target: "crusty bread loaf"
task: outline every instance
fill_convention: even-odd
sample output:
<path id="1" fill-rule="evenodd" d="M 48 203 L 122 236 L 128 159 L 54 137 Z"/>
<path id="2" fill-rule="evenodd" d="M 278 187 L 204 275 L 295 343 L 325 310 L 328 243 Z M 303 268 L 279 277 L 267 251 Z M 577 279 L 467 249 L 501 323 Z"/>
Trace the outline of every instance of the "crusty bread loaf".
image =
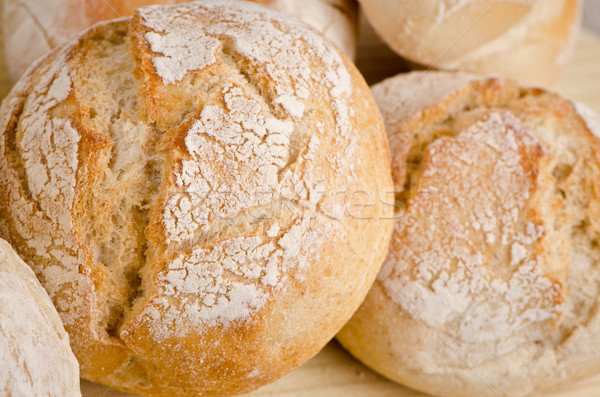
<path id="1" fill-rule="evenodd" d="M 3 16 L 4 44 L 9 74 L 15 82 L 32 62 L 54 48 L 72 39 L 81 31 L 98 22 L 132 15 L 135 9 L 144 5 L 159 4 L 165 5 L 183 3 L 190 0 L 15 0 L 3 0 L 5 11 Z M 336 44 L 353 60 L 355 52 L 357 31 L 357 7 L 356 0 L 304 0 L 300 2 L 296 0 L 250 0 L 263 5 L 289 12 L 319 30 Z"/>
<path id="2" fill-rule="evenodd" d="M 580 0 L 423 0 L 419 1 L 403 0 L 359 0 L 365 13 L 372 25 L 386 43 L 400 55 L 411 61 L 426 67 L 432 66 L 437 69 L 460 71 L 485 75 L 499 75 L 516 80 L 523 84 L 550 85 L 556 81 L 572 50 L 580 19 Z"/>
<path id="3" fill-rule="evenodd" d="M 393 171 L 399 205 L 390 251 L 377 280 L 360 309 L 337 337 L 341 343 L 366 364 L 395 381 L 438 396 L 522 396 L 600 371 L 600 246 L 600 140 L 600 118 L 591 111 L 544 90 L 521 88 L 512 81 L 441 72 L 413 73 L 389 79 L 373 87 L 374 96 L 384 114 L 392 155 Z"/>
<path id="4" fill-rule="evenodd" d="M 363 300 L 383 261 L 391 233 L 391 207 L 383 204 L 378 193 L 392 192 L 389 155 L 382 121 L 367 85 L 351 62 L 321 35 L 286 14 L 245 2 L 210 0 L 176 6 L 141 8 L 133 18 L 97 25 L 70 44 L 51 53 L 24 76 L 3 103 L 0 114 L 0 235 L 7 237 L 36 272 L 60 312 L 85 378 L 144 395 L 228 395 L 252 390 L 279 377 L 317 353 L 344 324 Z"/>
<path id="5" fill-rule="evenodd" d="M 62 396 L 69 397 L 80 396 L 79 385 L 79 370 L 77 361 L 69 345 L 69 339 L 57 312 L 48 296 L 27 264 L 23 262 L 6 241 L 0 239 L 0 395 L 9 397 L 30 396 Z"/>

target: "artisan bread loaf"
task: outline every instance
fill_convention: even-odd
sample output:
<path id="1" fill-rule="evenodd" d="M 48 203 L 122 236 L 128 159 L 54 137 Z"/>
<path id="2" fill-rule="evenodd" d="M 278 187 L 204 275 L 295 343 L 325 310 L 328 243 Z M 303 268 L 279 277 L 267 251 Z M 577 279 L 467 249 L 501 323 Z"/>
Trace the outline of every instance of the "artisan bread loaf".
<path id="1" fill-rule="evenodd" d="M 4 44 L 9 75 L 15 82 L 32 62 L 54 48 L 72 39 L 81 31 L 98 22 L 132 15 L 135 9 L 144 5 L 159 4 L 166 5 L 186 2 L 190 0 L 14 0 L 4 0 L 3 30 Z M 355 53 L 357 30 L 357 7 L 356 0 L 306 0 L 299 2 L 295 0 L 250 0 L 263 5 L 289 12 L 320 31 L 337 45 L 352 59 Z"/>
<path id="2" fill-rule="evenodd" d="M 543 388 L 550 388 L 600 371 L 600 283 L 600 154 L 600 118 L 590 110 L 541 89 L 522 88 L 512 81 L 441 72 L 413 73 L 385 80 L 371 89 L 383 113 L 389 136 L 398 206 L 390 251 L 377 280 L 360 309 L 337 337 L 352 354 L 388 378 L 437 396 L 523 396 Z"/>
<path id="3" fill-rule="evenodd" d="M 334 46 L 314 30 L 286 14 L 245 2 L 210 0 L 174 6 L 152 6 L 137 10 L 135 17 L 97 25 L 67 46 L 57 49 L 30 70 L 6 98 L 0 111 L 0 231 L 32 266 L 60 312 L 85 378 L 146 396 L 227 395 L 249 391 L 280 377 L 313 356 L 337 333 L 363 300 L 383 261 L 391 233 L 393 209 L 379 195 L 393 191 L 385 130 L 367 85 L 351 62 Z"/>
<path id="4" fill-rule="evenodd" d="M 549 85 L 556 81 L 572 50 L 580 19 L 580 0 L 424 0 L 420 1 L 402 0 L 360 0 L 363 10 L 374 28 L 385 42 L 400 55 L 417 64 L 438 69 L 460 71 L 485 75 L 498 74 L 526 84 Z"/>
<path id="5" fill-rule="evenodd" d="M 63 396 L 68 397 L 81 396 L 79 389 L 79 370 L 77 361 L 69 345 L 69 338 L 50 299 L 27 264 L 23 262 L 7 242 L 0 239 L 0 395 L 5 396 Z"/>

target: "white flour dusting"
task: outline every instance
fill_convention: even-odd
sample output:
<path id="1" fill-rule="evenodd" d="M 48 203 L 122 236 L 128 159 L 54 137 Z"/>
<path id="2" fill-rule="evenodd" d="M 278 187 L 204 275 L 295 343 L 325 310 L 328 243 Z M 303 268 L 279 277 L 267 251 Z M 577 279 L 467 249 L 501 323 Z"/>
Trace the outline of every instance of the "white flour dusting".
<path id="1" fill-rule="evenodd" d="M 294 134 L 300 121 L 306 123 L 312 95 L 324 96 L 330 102 L 334 117 L 332 137 L 344 148 L 352 134 L 350 99 L 352 88 L 351 76 L 337 50 L 312 30 L 283 14 L 248 3 L 208 0 L 194 5 L 186 4 L 171 8 L 147 7 L 138 11 L 143 26 L 150 31 L 143 35 L 153 53 L 153 63 L 157 73 L 167 85 L 184 78 L 187 73 L 209 67 L 223 56 L 217 51 L 227 51 L 227 58 L 241 58 L 257 73 L 249 79 L 266 80 L 273 89 L 273 103 L 264 103 L 266 98 L 239 83 L 227 83 L 215 93 L 190 126 L 185 141 L 187 153 L 175 175 L 178 193 L 169 196 L 162 221 L 170 243 L 186 245 L 223 227 L 223 219 L 236 224 L 238 217 L 255 208 L 270 208 L 283 199 L 301 215 L 290 227 L 273 223 L 265 231 L 266 237 L 232 237 L 197 248 L 173 262 L 164 276 L 165 292 L 178 296 L 181 309 L 157 299 L 154 304 L 166 312 L 164 319 L 169 323 L 216 324 L 247 318 L 253 311 L 263 306 L 272 290 L 283 288 L 288 270 L 294 270 L 298 279 L 307 268 L 310 257 L 327 233 L 331 219 L 319 221 L 319 233 L 313 230 L 307 211 L 316 211 L 324 195 L 314 177 L 314 153 L 319 150 L 319 137 L 309 137 L 308 150 L 298 159 L 293 157 L 295 148 Z M 351 177 L 347 160 L 342 160 L 343 151 L 337 158 L 328 159 L 328 166 Z M 294 171 L 289 162 L 301 162 L 304 169 L 300 172 Z M 286 117 L 274 115 L 269 106 L 280 107 Z M 337 205 L 337 218 L 343 217 L 343 205 Z M 148 309 L 146 315 L 151 318 L 154 309 Z"/>
<path id="2" fill-rule="evenodd" d="M 326 86 L 336 118 L 336 136 L 343 137 L 349 135 L 351 113 L 347 102 L 352 92 L 350 76 L 338 52 L 317 34 L 284 14 L 258 7 L 254 4 L 223 1 L 207 1 L 191 6 L 186 4 L 172 8 L 148 7 L 138 11 L 145 27 L 153 31 L 145 35 L 153 51 L 168 57 L 170 69 L 156 69 L 166 83 L 172 82 L 175 76 L 182 76 L 191 69 L 180 59 L 173 58 L 189 51 L 189 41 L 210 43 L 195 58 L 214 60 L 214 51 L 218 46 L 218 40 L 231 40 L 237 52 L 261 70 L 265 70 L 269 78 L 273 80 L 276 94 L 273 104 L 279 104 L 293 120 L 304 117 L 308 95 Z M 187 193 L 186 197 L 172 196 L 165 212 L 164 222 L 171 242 L 181 242 L 207 227 L 215 217 L 223 218 L 238 213 L 243 209 L 268 203 L 280 196 L 282 191 L 290 188 L 277 179 L 289 157 L 290 136 L 294 128 L 293 121 L 262 117 L 259 113 L 264 111 L 257 102 L 239 88 L 233 86 L 224 96 L 226 109 L 210 105 L 204 109 L 200 119 L 192 128 L 185 142 L 193 158 L 184 161 L 176 182 Z M 219 15 L 219 21 L 206 24 L 203 30 L 193 28 L 198 20 L 207 20 L 212 15 Z M 324 73 L 310 63 L 305 42 L 311 45 L 310 56 L 316 57 L 325 69 Z M 233 181 L 224 179 L 222 169 L 235 169 L 238 173 Z M 305 188 L 296 182 L 291 190 L 296 192 Z M 199 70 L 209 63 L 196 61 Z M 154 58 L 155 66 L 162 58 L 160 54 Z M 291 24 L 295 30 L 293 34 L 287 34 Z"/>
<path id="3" fill-rule="evenodd" d="M 17 231 L 38 256 L 56 264 L 37 269 L 40 272 L 45 288 L 57 307 L 61 308 L 61 317 L 66 324 L 72 323 L 77 316 L 72 313 L 77 310 L 77 302 L 83 303 L 83 299 L 74 298 L 73 294 L 83 294 L 84 278 L 78 273 L 78 247 L 73 234 L 73 227 L 70 215 L 75 195 L 75 181 L 78 164 L 78 143 L 81 137 L 69 120 L 53 117 L 49 114 L 53 107 L 67 98 L 71 90 L 71 81 L 68 68 L 64 62 L 64 53 L 41 74 L 40 81 L 25 103 L 21 117 L 22 138 L 18 146 L 27 178 L 28 187 L 34 201 L 30 201 L 17 194 L 19 188 L 13 187 L 15 205 L 11 206 L 13 217 Z M 33 221 L 37 227 L 35 231 L 29 228 Z M 14 184 L 15 180 L 5 180 L 5 184 Z"/>
<path id="4" fill-rule="evenodd" d="M 177 177 L 177 185 L 187 194 L 173 195 L 166 207 L 164 223 L 169 234 L 169 241 L 179 242 L 192 237 L 196 230 L 209 228 L 215 219 L 226 219 L 238 213 L 244 209 L 270 203 L 280 194 L 279 172 L 286 165 L 289 154 L 289 138 L 293 130 L 293 123 L 289 120 L 280 120 L 263 116 L 260 104 L 239 87 L 229 86 L 223 89 L 224 108 L 217 106 L 206 106 L 197 121 L 191 126 L 185 141 L 192 158 L 183 161 L 181 171 Z M 235 178 L 231 178 L 230 170 L 236 170 Z"/>
<path id="5" fill-rule="evenodd" d="M 153 61 L 158 74 L 168 83 L 175 83 L 181 80 L 185 75 L 189 71 L 201 69 L 215 62 L 214 52 L 220 44 L 218 40 L 204 35 L 194 35 L 194 30 L 180 30 L 169 32 L 162 35 L 154 32 L 149 32 L 144 36 L 151 46 L 152 51 L 164 55 L 155 57 Z M 178 46 L 172 46 L 173 42 L 180 43 Z"/>
<path id="6" fill-rule="evenodd" d="M 284 14 L 249 3 L 229 1 L 208 0 L 194 5 L 184 4 L 168 10 L 160 7 L 147 7 L 137 11 L 143 19 L 145 27 L 154 31 L 145 34 L 153 51 L 159 54 L 153 61 L 160 76 L 168 83 L 179 80 L 190 70 L 201 69 L 214 61 L 214 53 L 220 40 L 227 39 L 232 40 L 237 51 L 251 61 L 262 66 L 273 80 L 278 97 L 274 103 L 280 103 L 292 117 L 301 117 L 304 113 L 304 100 L 315 85 L 325 85 L 329 87 L 334 110 L 338 118 L 337 132 L 345 136 L 349 127 L 349 111 L 345 98 L 351 94 L 350 76 L 337 50 L 311 29 Z M 317 75 L 309 61 L 308 56 L 314 56 L 327 68 L 326 73 Z M 207 20 L 212 15 L 220 15 L 219 22 L 207 24 L 200 30 L 196 26 L 198 19 L 189 16 L 193 15 L 201 20 Z M 306 43 L 310 44 L 312 53 L 307 54 Z M 288 34 L 291 25 L 294 29 L 294 34 Z"/>
<path id="7" fill-rule="evenodd" d="M 380 275 L 390 297 L 408 312 L 435 328 L 446 329 L 459 340 L 470 343 L 498 342 L 501 349 L 511 349 L 517 342 L 510 337 L 523 329 L 533 329 L 537 332 L 561 313 L 560 294 L 552 278 L 545 274 L 536 246 L 544 234 L 543 226 L 527 219 L 525 209 L 530 190 L 537 183 L 529 179 L 531 175 L 521 165 L 524 156 L 532 156 L 526 151 L 536 152 L 539 144 L 510 113 L 491 113 L 486 120 L 475 123 L 454 138 L 440 138 L 428 147 L 419 189 L 430 192 L 435 204 L 415 197 L 409 201 L 407 212 L 396 226 L 392 249 Z M 494 254 L 508 258 L 509 263 L 495 264 Z M 496 274 L 494 268 L 510 268 L 509 275 Z M 441 216 L 435 220 L 429 219 L 434 205 Z"/>
<path id="8" fill-rule="evenodd" d="M 167 303 L 164 298 L 157 298 L 143 313 L 151 320 L 157 320 L 157 306 L 166 313 L 161 317 L 170 327 L 175 326 L 179 333 L 185 333 L 188 324 L 212 326 L 246 318 L 255 310 L 263 306 L 272 292 L 285 287 L 287 278 L 286 272 L 293 269 L 306 270 L 307 260 L 319 248 L 319 243 L 330 230 L 327 225 L 320 224 L 321 230 L 317 231 L 312 228 L 309 213 L 299 219 L 287 230 L 277 234 L 267 233 L 268 238 L 260 237 L 236 237 L 216 243 L 209 247 L 198 247 L 189 254 L 182 254 L 169 264 L 163 279 L 165 286 L 161 289 L 164 296 L 177 296 L 181 303 L 179 308 Z M 273 226 L 270 231 L 279 230 L 277 226 Z M 157 329 L 158 337 L 163 330 Z"/>
<path id="9" fill-rule="evenodd" d="M 279 13 L 248 3 L 210 1 L 170 8 L 148 7 L 138 11 L 146 30 L 141 37 L 151 51 L 153 66 L 165 85 L 179 83 L 188 73 L 208 67 L 218 60 L 225 46 L 263 73 L 259 78 L 273 83 L 273 103 L 267 103 L 252 83 L 230 82 L 207 94 L 217 98 L 191 119 L 185 140 L 185 152 L 173 169 L 175 185 L 161 214 L 168 244 L 183 248 L 161 276 L 166 297 L 159 298 L 144 313 L 155 321 L 158 316 L 170 323 L 214 324 L 243 319 L 264 305 L 271 294 L 285 287 L 287 277 L 301 279 L 323 244 L 332 236 L 337 221 L 321 213 L 323 192 L 316 175 L 340 175 L 352 183 L 351 165 L 355 160 L 323 159 L 320 153 L 322 139 L 333 137 L 343 149 L 356 134 L 352 129 L 350 102 L 352 94 L 351 76 L 337 50 L 309 28 Z M 0 169 L 0 181 L 10 187 L 15 228 L 35 254 L 49 263 L 40 267 L 39 275 L 67 326 L 81 320 L 79 310 L 93 300 L 93 287 L 79 271 L 80 265 L 90 260 L 80 251 L 72 221 L 81 138 L 77 125 L 70 119 L 52 115 L 58 105 L 68 99 L 74 90 L 66 55 L 72 48 L 68 46 L 45 70 L 39 71 L 40 79 L 33 91 L 27 93 L 19 127 L 23 131 L 18 146 L 31 198 L 22 193 L 17 177 L 8 177 L 9 169 Z M 315 136 L 297 138 L 297 131 L 310 121 L 311 101 L 315 96 L 331 103 L 331 116 Z M 240 215 L 265 227 L 260 236 L 236 235 L 238 224 L 229 231 L 225 221 Z M 245 212 L 254 209 L 269 211 L 282 204 L 291 206 L 292 211 L 281 220 L 255 221 Z M 336 217 L 343 218 L 345 205 L 336 205 Z M 214 23 L 201 25 L 211 18 L 219 20 Z"/>

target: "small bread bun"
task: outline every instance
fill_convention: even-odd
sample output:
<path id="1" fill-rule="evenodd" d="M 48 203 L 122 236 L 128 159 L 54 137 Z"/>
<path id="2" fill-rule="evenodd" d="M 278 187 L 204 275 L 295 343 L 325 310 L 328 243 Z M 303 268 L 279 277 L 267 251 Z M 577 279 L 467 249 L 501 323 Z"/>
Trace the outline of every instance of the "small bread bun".
<path id="1" fill-rule="evenodd" d="M 98 22 L 132 15 L 135 9 L 142 6 L 155 4 L 168 5 L 188 2 L 188 0 L 18 0 L 4 0 L 3 30 L 4 44 L 8 72 L 12 80 L 16 81 L 34 61 L 52 49 L 73 39 L 77 34 Z M 357 7 L 356 0 L 304 0 L 300 2 L 296 0 L 248 0 L 270 7 L 288 12 L 317 29 L 342 49 L 350 58 L 354 60 L 357 32 Z"/>
<path id="2" fill-rule="evenodd" d="M 228 395 L 247 392 L 279 378 L 317 353 L 339 330 L 361 303 L 383 262 L 391 234 L 393 206 L 385 205 L 380 193 L 393 192 L 387 143 L 382 120 L 370 92 L 356 68 L 336 47 L 311 28 L 286 14 L 247 2 L 208 0 L 175 6 L 154 6 L 138 9 L 134 17 L 100 24 L 39 62 L 19 82 L 0 107 L 0 230 L 35 269 L 62 317 L 85 378 L 146 396 Z"/>
<path id="3" fill-rule="evenodd" d="M 389 138 L 399 207 L 389 253 L 377 280 L 360 309 L 338 335 L 339 341 L 356 357 L 388 378 L 436 396 L 521 396 L 600 372 L 600 185 L 600 129 L 600 118 L 590 110 L 541 89 L 522 88 L 512 81 L 443 72 L 413 73 L 385 80 L 371 89 L 384 115 Z"/>
<path id="4" fill-rule="evenodd" d="M 415 63 L 427 67 L 432 66 L 437 69 L 468 72 L 483 75 L 499 75 L 516 80 L 523 84 L 548 86 L 556 81 L 572 50 L 580 20 L 580 0 L 449 0 L 360 0 L 363 10 L 374 28 L 384 41 L 400 55 Z"/>
<path id="5" fill-rule="evenodd" d="M 79 388 L 79 365 L 69 345 L 69 339 L 56 310 L 47 294 L 28 265 L 18 256 L 7 242 L 0 239 L 0 396 L 61 396 L 70 397 L 81 396 Z"/>

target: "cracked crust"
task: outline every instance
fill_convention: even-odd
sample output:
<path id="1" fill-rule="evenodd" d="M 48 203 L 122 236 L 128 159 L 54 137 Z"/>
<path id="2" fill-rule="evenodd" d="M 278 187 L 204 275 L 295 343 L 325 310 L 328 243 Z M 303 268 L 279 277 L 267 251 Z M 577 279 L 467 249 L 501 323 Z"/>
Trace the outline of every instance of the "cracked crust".
<path id="1" fill-rule="evenodd" d="M 99 22 L 132 15 L 136 8 L 152 4 L 169 5 L 188 2 L 190 0 L 45 0 L 41 2 L 37 0 L 0 0 L 4 2 L 3 29 L 4 46 L 9 75 L 14 82 L 21 76 L 34 61 L 58 46 L 66 43 L 84 30 Z M 358 8 L 356 0 L 307 0 L 300 3 L 295 0 L 249 0 L 272 8 L 288 12 L 317 29 L 336 44 L 352 59 L 354 58 L 357 38 L 357 22 Z"/>
<path id="2" fill-rule="evenodd" d="M 70 44 L 51 53 L 28 72 L 3 103 L 0 113 L 0 235 L 7 237 L 35 271 L 54 302 L 67 329 L 84 378 L 143 395 L 226 395 L 250 391 L 278 378 L 316 354 L 358 307 L 383 261 L 391 230 L 392 205 L 385 205 L 385 194 L 392 191 L 387 144 L 378 112 L 366 85 L 349 60 L 312 30 L 279 13 L 244 2 L 206 1 L 191 5 L 141 8 L 133 18 L 95 26 Z M 193 52 L 189 48 L 199 41 L 212 44 Z"/>
<path id="3" fill-rule="evenodd" d="M 360 309 L 338 335 L 339 341 L 361 360 L 390 379 L 439 396 L 522 396 L 600 371 L 600 351 L 598 301 L 600 294 L 600 271 L 598 179 L 600 171 L 598 117 L 551 92 L 520 87 L 511 81 L 440 72 L 407 74 L 384 81 L 371 89 L 380 107 L 389 111 L 385 121 L 392 148 L 393 171 L 399 205 L 390 251 L 377 280 Z M 410 91 L 411 101 L 401 95 Z"/>

